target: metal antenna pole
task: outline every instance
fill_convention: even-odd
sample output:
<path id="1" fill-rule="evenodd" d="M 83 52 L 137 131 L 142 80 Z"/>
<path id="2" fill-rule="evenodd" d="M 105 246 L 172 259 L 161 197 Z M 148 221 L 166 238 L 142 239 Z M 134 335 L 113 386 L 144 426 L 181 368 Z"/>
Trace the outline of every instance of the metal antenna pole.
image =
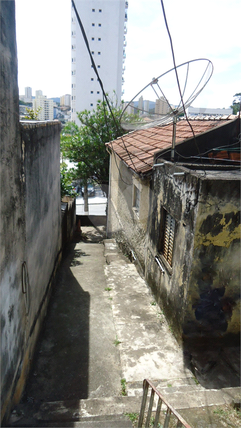
<path id="1" fill-rule="evenodd" d="M 177 120 L 177 116 L 178 115 L 174 114 L 173 121 L 173 131 L 172 142 L 171 157 L 171 161 L 174 161 L 175 155 L 175 150 L 176 134 L 176 128 Z"/>

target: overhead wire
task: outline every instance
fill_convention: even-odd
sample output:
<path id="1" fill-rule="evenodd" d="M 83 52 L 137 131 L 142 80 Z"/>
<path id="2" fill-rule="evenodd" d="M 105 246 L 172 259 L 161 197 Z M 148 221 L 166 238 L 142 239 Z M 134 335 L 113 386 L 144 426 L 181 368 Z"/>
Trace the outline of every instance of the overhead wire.
<path id="1" fill-rule="evenodd" d="M 201 162 L 202 164 L 202 160 L 200 155 L 200 151 L 198 145 L 196 141 L 196 137 L 192 126 L 188 118 L 186 111 L 182 93 L 178 74 L 177 69 L 175 58 L 174 50 L 171 33 L 170 32 L 166 16 L 163 0 L 159 0 L 161 1 L 161 3 L 165 24 L 169 38 L 171 49 L 173 61 L 176 77 L 177 83 L 181 101 L 184 114 L 188 124 L 192 132 L 197 150 L 200 157 Z"/>
<path id="2" fill-rule="evenodd" d="M 107 105 L 117 130 L 118 130 L 118 126 L 114 115 L 107 96 L 104 89 L 103 83 L 98 72 L 93 56 L 91 52 L 88 40 L 83 24 L 81 20 L 75 4 L 74 0 L 71 0 L 76 16 L 79 25 L 83 36 L 84 40 L 86 46 L 90 57 L 91 63 L 92 66 L 96 75 L 102 91 L 102 93 Z M 136 167 L 135 166 L 132 158 L 125 144 L 124 140 L 121 135 L 122 142 L 125 149 L 127 153 L 135 171 L 136 171 Z M 119 171 L 122 181 L 129 185 L 130 183 L 124 182 L 126 181 L 122 178 L 121 173 L 117 164 L 116 160 L 115 158 L 116 165 Z M 111 141 L 110 144 L 112 143 Z"/>

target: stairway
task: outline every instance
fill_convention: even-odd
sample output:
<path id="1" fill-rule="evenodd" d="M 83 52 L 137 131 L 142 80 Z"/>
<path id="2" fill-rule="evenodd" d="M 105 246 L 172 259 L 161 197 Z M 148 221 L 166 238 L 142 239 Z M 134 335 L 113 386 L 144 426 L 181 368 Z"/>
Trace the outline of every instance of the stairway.
<path id="1" fill-rule="evenodd" d="M 227 427 L 215 421 L 216 415 L 213 410 L 219 406 L 224 406 L 241 397 L 240 387 L 228 388 L 221 388 L 224 376 L 230 382 L 232 370 L 228 371 L 223 358 L 218 360 L 218 364 L 206 372 L 205 388 L 200 385 L 185 361 L 185 355 L 173 336 L 163 315 L 155 303 L 143 279 L 139 276 L 135 266 L 126 259 L 120 251 L 114 240 L 105 240 L 103 245 L 94 241 L 89 243 L 77 243 L 63 261 L 60 275 L 50 308 L 42 341 L 36 350 L 36 360 L 27 393 L 20 404 L 14 409 L 7 426 L 18 427 L 80 427 L 119 428 L 133 427 L 129 417 L 140 413 L 143 380 L 145 376 L 150 379 L 156 388 L 193 428 Z M 121 381 L 126 378 L 125 390 L 126 396 L 121 396 Z M 236 350 L 229 349 L 232 355 L 225 353 L 221 354 L 230 361 Z M 228 427 L 240 428 L 241 422 Z M 195 355 L 195 367 L 199 368 Z M 209 419 L 205 420 L 207 414 Z"/>
<path id="2" fill-rule="evenodd" d="M 127 396 L 120 396 L 74 400 L 30 403 L 26 403 L 18 405 L 13 412 L 10 418 L 7 426 L 12 427 L 70 427 L 129 428 L 133 426 L 129 417 L 140 414 L 141 399 L 143 391 L 141 382 L 135 382 L 127 385 Z M 214 410 L 231 404 L 235 400 L 240 402 L 241 394 L 241 387 L 229 388 L 224 388 L 219 390 L 211 389 L 206 389 L 196 383 L 193 378 L 182 380 L 179 379 L 167 381 L 160 380 L 153 382 L 157 389 L 188 423 L 195 428 L 207 428 L 207 416 L 211 427 L 216 427 L 221 428 L 227 425 L 215 425 L 219 416 Z M 230 424 L 226 426 L 236 428 L 241 425 L 241 415 L 240 417 L 240 425 L 234 425 Z"/>

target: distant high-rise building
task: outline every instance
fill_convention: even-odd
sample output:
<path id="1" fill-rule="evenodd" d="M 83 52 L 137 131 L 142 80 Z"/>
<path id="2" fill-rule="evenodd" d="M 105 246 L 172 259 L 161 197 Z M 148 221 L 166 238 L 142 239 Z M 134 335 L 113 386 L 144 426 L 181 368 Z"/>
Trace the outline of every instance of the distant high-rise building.
<path id="1" fill-rule="evenodd" d="M 60 97 L 60 105 L 63 106 L 69 106 L 70 108 L 71 104 L 71 96 L 70 94 L 66 94 Z"/>
<path id="2" fill-rule="evenodd" d="M 168 104 L 165 100 L 164 97 L 160 97 L 162 98 L 156 100 L 155 107 L 155 113 L 160 115 L 164 115 L 168 113 L 170 110 L 170 108 Z"/>
<path id="3" fill-rule="evenodd" d="M 24 101 L 27 102 L 31 102 L 32 100 L 32 88 L 30 87 L 25 87 L 25 92 Z"/>
<path id="4" fill-rule="evenodd" d="M 41 91 L 36 91 L 36 96 L 34 100 L 33 101 L 33 109 L 36 113 L 39 108 L 38 116 L 38 120 L 53 120 L 54 116 L 54 109 L 53 104 L 54 104 L 53 100 L 47 98 L 46 96 L 40 95 L 37 96 L 37 92 L 43 92 Z"/>
<path id="5" fill-rule="evenodd" d="M 44 95 L 43 94 L 42 90 L 36 90 L 35 95 L 37 97 Z"/>
<path id="6" fill-rule="evenodd" d="M 92 55 L 100 77 L 103 83 L 105 92 L 109 93 L 110 97 L 115 92 L 119 103 L 121 100 L 123 79 L 126 41 L 125 39 L 127 30 L 126 26 L 128 2 L 124 0 L 75 0 L 75 4 L 86 33 Z M 71 59 L 72 63 L 72 82 L 71 119 L 76 121 L 77 117 L 76 113 L 86 109 L 91 110 L 95 108 L 98 100 L 102 100 L 102 92 L 91 62 L 80 27 L 77 21 L 74 9 L 72 6 L 71 24 L 72 38 L 71 37 L 72 51 Z"/>

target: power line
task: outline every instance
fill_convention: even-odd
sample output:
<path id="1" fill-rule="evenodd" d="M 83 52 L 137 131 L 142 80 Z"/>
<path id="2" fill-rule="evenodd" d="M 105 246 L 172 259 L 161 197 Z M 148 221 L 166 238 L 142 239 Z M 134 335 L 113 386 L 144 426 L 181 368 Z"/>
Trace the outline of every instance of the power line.
<path id="1" fill-rule="evenodd" d="M 164 19 L 166 27 L 170 42 L 172 55 L 173 61 L 178 87 L 179 92 L 182 105 L 185 117 L 190 128 L 192 132 L 194 139 L 195 144 L 199 153 L 201 162 L 202 162 L 202 160 L 197 142 L 196 141 L 196 137 L 192 126 L 188 118 L 185 107 L 182 94 L 179 80 L 176 63 L 172 39 L 171 35 L 167 21 L 164 5 L 163 0 L 161 0 L 161 4 L 163 12 Z"/>
<path id="2" fill-rule="evenodd" d="M 103 84 L 98 72 L 96 65 L 91 52 L 87 36 L 83 25 L 77 10 L 74 0 L 70 0 L 72 1 L 72 5 L 74 9 L 83 37 L 90 57 L 92 66 L 95 72 L 102 91 L 103 96 L 106 102 L 113 120 L 117 131 L 119 129 L 114 115 L 111 108 L 108 98 L 105 92 Z M 122 138 L 122 142 L 127 153 L 129 157 L 135 171 L 136 171 L 136 169 L 130 154 L 127 149 L 123 138 L 121 137 Z M 119 173 L 120 171 L 118 167 Z"/>

